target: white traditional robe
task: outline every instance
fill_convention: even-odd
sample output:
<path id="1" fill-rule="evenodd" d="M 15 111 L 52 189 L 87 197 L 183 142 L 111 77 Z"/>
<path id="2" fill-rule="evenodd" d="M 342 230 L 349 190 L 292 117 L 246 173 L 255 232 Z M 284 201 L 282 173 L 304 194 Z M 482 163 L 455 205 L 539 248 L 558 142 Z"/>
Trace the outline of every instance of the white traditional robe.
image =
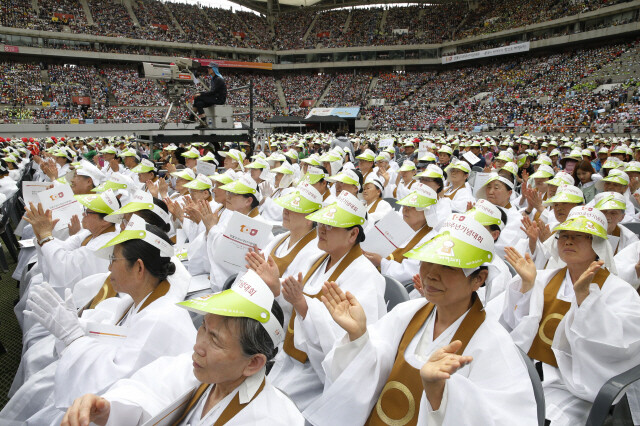
<path id="1" fill-rule="evenodd" d="M 198 387 L 200 383 L 193 374 L 192 352 L 187 352 L 174 357 L 164 356 L 136 372 L 131 378 L 118 381 L 103 395 L 111 404 L 110 416 L 107 425 L 119 426 L 140 425 L 151 419 L 187 392 Z M 252 401 L 237 414 L 229 424 L 244 425 L 263 425 L 300 426 L 304 425 L 304 419 L 293 403 L 266 379 L 264 388 Z M 239 393 L 239 402 L 243 403 L 250 400 L 256 393 L 264 377 L 263 371 L 247 379 L 235 390 L 215 405 L 207 414 L 205 418 L 200 421 L 204 403 L 212 387 L 203 394 L 198 403 L 180 424 L 184 425 L 188 421 L 191 426 L 209 426 L 215 423 L 221 414 L 235 396 Z"/>
<path id="2" fill-rule="evenodd" d="M 336 341 L 342 334 L 342 330 L 332 319 L 324 304 L 318 299 L 305 296 L 308 307 L 307 316 L 303 319 L 297 314 L 294 324 L 294 346 L 308 355 L 307 361 L 303 364 L 287 354 L 283 349 L 275 358 L 275 364 L 269 375 L 274 385 L 285 392 L 301 410 L 308 405 L 322 393 L 324 381 L 324 372 L 321 366 L 322 361 Z M 385 286 L 384 279 L 367 258 L 360 254 L 342 273 L 336 281 L 344 292 L 348 291 L 358 298 L 365 311 L 369 324 L 386 314 L 386 305 L 383 298 Z M 317 294 L 336 268 L 340 261 L 326 271 L 327 259 L 305 283 L 304 292 L 311 295 Z"/>
<path id="3" fill-rule="evenodd" d="M 420 401 L 418 424 L 439 425 L 537 425 L 535 399 L 526 367 L 516 347 L 505 330 L 495 321 L 487 317 L 472 337 L 463 353 L 473 357 L 473 362 L 454 373 L 447 381 L 441 407 L 436 411 L 432 411 L 424 392 Z M 409 323 L 417 311 L 427 304 L 427 300 L 423 298 L 400 304 L 376 323 L 368 326 L 368 332 L 355 341 L 349 342 L 347 335 L 329 353 L 322 365 L 326 373 L 326 381 L 323 395 L 303 411 L 306 419 L 316 426 L 339 424 L 361 425 L 365 423 L 375 405 L 392 369 L 401 339 Z M 466 313 L 434 340 L 433 331 L 436 308 L 405 350 L 405 361 L 418 370 L 424 365 L 434 351 L 450 342 Z"/>
<path id="4" fill-rule="evenodd" d="M 559 368 L 543 363 L 544 388 L 547 409 L 546 416 L 554 426 L 584 424 L 594 399 L 601 387 L 606 381 L 640 363 L 640 298 L 637 293 L 629 284 L 612 274 L 608 276 L 601 289 L 594 282 L 589 287 L 590 294 L 579 307 L 576 302 L 571 279 L 567 272 L 556 298 L 572 303 L 570 309 L 558 325 L 551 345 Z M 501 321 L 510 333 L 514 341 L 523 351 L 528 352 L 539 329 L 544 303 L 544 289 L 560 269 L 539 270 L 533 289 L 524 294 L 520 293 L 521 280 L 519 276 L 514 277 L 507 288 L 505 305 Z"/>
<path id="5" fill-rule="evenodd" d="M 403 283 L 407 282 L 412 280 L 413 276 L 419 273 L 420 265 L 420 261 L 416 259 L 406 258 L 400 263 L 386 258 L 382 258 L 380 266 L 381 274 L 390 276 Z M 432 230 L 426 234 L 414 247 L 419 247 L 437 235 L 436 230 Z M 401 247 L 405 247 L 415 235 L 415 233 L 411 237 L 404 242 Z"/>
<path id="6" fill-rule="evenodd" d="M 617 253 L 614 258 L 615 263 L 618 274 L 619 277 L 631 285 L 635 290 L 640 286 L 640 279 L 637 275 L 635 268 L 635 266 L 640 260 L 640 242 L 636 242 L 629 245 L 625 248 Z"/>
<path id="7" fill-rule="evenodd" d="M 279 198 L 292 192 L 296 189 L 289 187 L 287 188 L 277 188 L 273 194 L 265 199 L 263 203 L 259 208 L 260 215 L 267 224 L 282 226 L 283 216 L 282 218 L 283 211 L 283 207 L 275 203 L 275 199 Z"/>

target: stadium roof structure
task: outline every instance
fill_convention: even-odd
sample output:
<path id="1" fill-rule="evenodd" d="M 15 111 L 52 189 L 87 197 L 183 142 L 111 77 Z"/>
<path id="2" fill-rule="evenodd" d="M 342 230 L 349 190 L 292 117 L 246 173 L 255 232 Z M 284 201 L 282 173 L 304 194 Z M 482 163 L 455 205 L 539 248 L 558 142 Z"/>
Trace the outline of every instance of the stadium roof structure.
<path id="1" fill-rule="evenodd" d="M 372 6 L 402 4 L 431 4 L 435 5 L 440 4 L 449 3 L 455 0 L 406 1 L 380 0 L 278 0 L 230 0 L 232 2 L 251 9 L 263 14 L 269 15 L 275 12 L 291 12 L 304 8 L 308 10 L 325 10 L 345 7 L 362 6 Z"/>

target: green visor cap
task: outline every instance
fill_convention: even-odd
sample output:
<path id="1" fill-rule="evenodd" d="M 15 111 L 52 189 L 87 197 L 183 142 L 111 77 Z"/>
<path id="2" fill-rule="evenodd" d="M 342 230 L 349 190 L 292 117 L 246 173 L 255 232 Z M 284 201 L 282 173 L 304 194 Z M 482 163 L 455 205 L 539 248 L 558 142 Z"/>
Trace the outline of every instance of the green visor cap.
<path id="1" fill-rule="evenodd" d="M 357 156 L 356 155 L 356 159 L 360 160 L 369 161 L 373 162 L 375 159 L 375 154 L 370 149 L 366 149 L 364 152 Z"/>
<path id="2" fill-rule="evenodd" d="M 626 210 L 626 203 L 625 198 L 622 194 L 610 192 L 606 192 L 595 195 L 597 196 L 594 199 L 595 204 L 595 208 L 602 210 Z"/>
<path id="3" fill-rule="evenodd" d="M 349 192 L 343 191 L 338 197 L 336 202 L 329 205 L 305 217 L 311 221 L 335 227 L 344 228 L 349 228 L 358 225 L 365 226 L 366 206 L 359 200 Z"/>
<path id="4" fill-rule="evenodd" d="M 244 175 L 239 179 L 228 184 L 223 185 L 220 189 L 233 193 L 238 194 L 249 194 L 258 195 L 257 188 L 257 184 L 248 176 Z"/>
<path id="5" fill-rule="evenodd" d="M 322 207 L 322 197 L 316 189 L 307 182 L 302 181 L 298 186 L 294 192 L 285 195 L 277 198 L 274 202 L 285 209 L 298 213 L 309 214 L 316 211 Z"/>
<path id="6" fill-rule="evenodd" d="M 116 223 L 120 222 L 124 214 L 133 213 L 143 210 L 150 210 L 161 218 L 167 224 L 171 223 L 171 215 L 153 202 L 153 196 L 147 192 L 140 190 L 136 192 L 128 203 L 119 209 L 110 214 L 106 219 L 107 220 Z"/>
<path id="7" fill-rule="evenodd" d="M 111 214 L 119 207 L 119 203 L 112 190 L 108 190 L 99 194 L 90 194 L 74 195 L 74 197 L 77 201 L 88 209 L 95 212 L 105 214 Z"/>
<path id="8" fill-rule="evenodd" d="M 499 208 L 487 200 L 483 199 L 479 199 L 472 209 L 468 210 L 464 215 L 470 216 L 484 226 L 497 225 L 502 230 L 505 226 L 501 219 L 502 215 Z"/>
<path id="9" fill-rule="evenodd" d="M 308 168 L 304 178 L 308 183 L 314 184 L 318 182 L 323 179 L 327 178 L 326 174 L 323 170 L 316 167 L 310 166 Z"/>
<path id="10" fill-rule="evenodd" d="M 347 170 L 342 172 L 341 172 L 334 176 L 327 178 L 328 181 L 333 182 L 341 182 L 347 184 L 354 185 L 360 188 L 360 184 L 357 174 L 352 170 Z"/>
<path id="11" fill-rule="evenodd" d="M 427 185 L 417 182 L 412 187 L 413 191 L 403 198 L 397 201 L 397 204 L 421 209 L 428 207 L 437 203 L 437 195 L 434 190 Z"/>
<path id="12" fill-rule="evenodd" d="M 597 209 L 584 206 L 573 207 L 568 216 L 567 220 L 554 228 L 556 232 L 561 230 L 581 232 L 593 235 L 604 239 L 608 239 L 606 228 L 607 230 L 607 220 L 603 213 Z"/>
<path id="13" fill-rule="evenodd" d="M 580 189 L 572 185 L 561 185 L 558 189 L 555 195 L 551 198 L 543 202 L 543 204 L 564 203 L 571 203 L 580 204 L 584 203 L 584 195 Z"/>
<path id="14" fill-rule="evenodd" d="M 491 235 L 484 226 L 471 217 L 463 215 L 454 214 L 444 223 L 439 234 L 428 242 L 406 253 L 405 257 L 427 262 L 458 268 L 476 268 L 485 263 L 491 262 L 493 258 L 494 243 Z"/>
<path id="15" fill-rule="evenodd" d="M 274 302 L 274 296 L 269 288 L 254 271 L 248 270 L 245 274 L 236 279 L 230 289 L 220 292 L 181 302 L 178 305 L 201 315 L 212 314 L 228 317 L 237 317 L 248 318 L 258 321 L 269 335 L 276 348 L 284 339 L 284 330 L 274 315 L 271 315 L 271 308 Z"/>
<path id="16" fill-rule="evenodd" d="M 213 184 L 210 178 L 202 174 L 198 174 L 196 178 L 184 184 L 183 187 L 186 188 L 198 190 L 207 190 L 212 188 Z"/>
<path id="17" fill-rule="evenodd" d="M 185 169 L 183 170 L 171 173 L 171 177 L 172 176 L 183 179 L 189 181 L 195 180 L 195 176 L 191 170 L 192 169 Z"/>
<path id="18" fill-rule="evenodd" d="M 128 223 L 124 231 L 122 231 L 115 237 L 105 244 L 101 249 L 105 249 L 130 240 L 139 239 L 144 241 L 160 250 L 160 255 L 163 257 L 170 257 L 174 255 L 174 249 L 172 245 L 153 233 L 146 230 L 146 222 L 141 217 L 134 215 Z"/>
<path id="19" fill-rule="evenodd" d="M 145 173 L 156 170 L 155 165 L 150 161 L 146 159 L 143 159 L 139 164 L 132 169 L 130 170 L 134 173 Z"/>
<path id="20" fill-rule="evenodd" d="M 127 177 L 118 173 L 113 173 L 109 179 L 104 183 L 96 187 L 91 190 L 93 192 L 103 192 L 109 190 L 117 191 L 123 189 L 133 189 L 133 181 Z"/>

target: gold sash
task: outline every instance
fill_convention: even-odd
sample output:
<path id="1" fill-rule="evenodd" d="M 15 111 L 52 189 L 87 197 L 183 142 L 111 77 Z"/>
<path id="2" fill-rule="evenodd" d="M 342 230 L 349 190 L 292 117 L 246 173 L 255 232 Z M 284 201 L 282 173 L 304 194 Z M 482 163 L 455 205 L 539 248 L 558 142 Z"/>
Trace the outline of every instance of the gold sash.
<path id="1" fill-rule="evenodd" d="M 331 194 L 330 190 L 328 188 L 323 195 L 323 201 L 325 201 Z"/>
<path id="2" fill-rule="evenodd" d="M 256 207 L 252 209 L 248 214 L 249 217 L 253 218 L 259 215 L 259 211 L 257 207 Z"/>
<path id="3" fill-rule="evenodd" d="M 433 310 L 435 305 L 428 303 L 416 313 L 408 325 L 400 342 L 395 360 L 387 382 L 382 390 L 375 406 L 365 424 L 373 426 L 392 425 L 400 426 L 417 424 L 421 397 L 424 389 L 419 370 L 407 363 L 404 356 L 406 348 L 414 338 Z M 462 354 L 477 330 L 485 320 L 486 314 L 476 293 L 472 293 L 472 305 L 468 313 L 459 326 L 451 341 L 459 340 L 463 343 L 458 353 Z"/>
<path id="4" fill-rule="evenodd" d="M 285 242 L 290 234 L 285 235 L 285 237 L 279 242 L 275 245 L 270 254 L 273 258 L 275 262 L 278 267 L 280 278 L 282 276 L 288 267 L 302 249 L 309 243 L 315 239 L 317 235 L 316 229 L 312 229 L 300 240 L 299 240 L 288 254 L 281 258 L 276 256 L 276 252 L 279 247 Z"/>
<path id="5" fill-rule="evenodd" d="M 561 286 L 567 272 L 567 266 L 558 271 L 544 289 L 544 303 L 542 317 L 537 334 L 534 339 L 528 354 L 529 357 L 555 367 L 558 367 L 557 361 L 551 347 L 556 330 L 560 322 L 569 310 L 572 303 L 558 299 L 557 294 Z M 604 283 L 610 274 L 608 270 L 601 268 L 595 275 L 593 281 L 601 288 Z"/>
<path id="6" fill-rule="evenodd" d="M 383 198 L 377 198 L 369 209 L 368 212 L 370 214 L 375 212 L 377 208 L 378 205 L 382 199 Z"/>
<path id="7" fill-rule="evenodd" d="M 217 421 L 212 426 L 221 426 L 226 424 L 232 420 L 235 416 L 258 396 L 264 388 L 265 383 L 264 378 L 259 388 L 250 401 L 244 404 L 239 403 L 239 391 L 234 397 L 221 414 Z M 196 405 L 206 390 L 211 385 L 203 383 L 195 390 L 182 415 L 171 426 L 177 426 L 186 418 L 189 413 Z"/>
<path id="8" fill-rule="evenodd" d="M 283 348 L 286 353 L 298 361 L 303 364 L 307 361 L 308 357 L 306 353 L 296 348 L 294 344 L 294 327 L 296 312 L 294 308 L 286 332 Z M 338 265 L 327 281 L 331 282 L 335 282 L 345 269 L 355 260 L 363 254 L 359 244 L 355 244 Z M 301 284 L 304 286 L 308 280 L 324 262 L 329 255 L 325 253 L 315 262 L 304 277 Z M 309 297 L 319 299 L 321 294 L 321 290 L 316 295 L 304 294 Z"/>
<path id="9" fill-rule="evenodd" d="M 616 255 L 618 252 L 620 248 L 621 244 L 620 238 L 621 236 L 621 232 L 620 227 L 618 224 L 611 235 L 619 238 L 617 245 L 615 249 L 614 255 Z"/>
<path id="10" fill-rule="evenodd" d="M 426 224 L 419 230 L 418 230 L 414 236 L 404 247 L 400 247 L 393 251 L 386 259 L 394 261 L 401 263 L 405 259 L 404 254 L 413 249 L 420 241 L 425 236 L 433 229 Z"/>
<path id="11" fill-rule="evenodd" d="M 82 247 L 86 246 L 93 238 L 96 238 L 104 234 L 111 232 L 115 232 L 115 224 L 113 224 L 106 228 L 97 235 L 96 236 L 90 235 L 85 238 L 81 244 Z"/>
<path id="12" fill-rule="evenodd" d="M 170 288 L 170 284 L 167 280 L 163 280 L 165 281 L 160 282 L 143 303 L 138 311 L 139 312 L 161 297 L 167 294 Z M 117 325 L 122 321 L 129 311 L 133 305 L 133 302 L 130 307 L 126 309 L 122 316 L 116 323 Z"/>
<path id="13" fill-rule="evenodd" d="M 109 298 L 117 296 L 117 293 L 113 287 L 110 280 L 110 274 L 104 282 L 103 285 L 96 295 L 88 304 L 84 309 L 94 309 L 101 302 Z"/>
<path id="14" fill-rule="evenodd" d="M 393 198 L 397 199 L 397 193 L 398 187 L 397 185 L 393 192 Z M 411 189 L 412 185 L 414 184 L 415 180 L 412 180 L 407 187 L 407 189 Z"/>
<path id="15" fill-rule="evenodd" d="M 463 185 L 454 190 L 451 194 L 446 195 L 446 194 L 443 196 L 451 200 L 453 200 L 455 196 L 459 190 L 465 187 L 464 183 Z"/>

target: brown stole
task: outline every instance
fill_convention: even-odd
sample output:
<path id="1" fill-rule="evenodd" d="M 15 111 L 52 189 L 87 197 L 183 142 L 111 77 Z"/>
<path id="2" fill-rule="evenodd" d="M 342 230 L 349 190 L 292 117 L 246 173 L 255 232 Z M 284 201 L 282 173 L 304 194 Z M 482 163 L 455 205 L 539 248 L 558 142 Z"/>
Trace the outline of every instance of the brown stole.
<path id="1" fill-rule="evenodd" d="M 572 303 L 558 299 L 557 294 L 561 286 L 567 272 L 567 266 L 556 273 L 544 289 L 544 304 L 542 314 L 542 319 L 539 326 L 538 332 L 533 341 L 527 356 L 552 366 L 558 367 L 557 361 L 551 347 L 556 330 L 560 322 L 569 310 Z M 610 274 L 608 270 L 602 268 L 597 271 L 592 282 L 597 284 L 601 288 Z"/>
<path id="2" fill-rule="evenodd" d="M 296 360 L 303 364 L 307 361 L 308 357 L 306 353 L 296 348 L 294 344 L 294 327 L 296 312 L 294 308 L 286 332 L 283 348 L 286 353 Z M 362 251 L 359 244 L 355 244 L 338 265 L 327 281 L 332 282 L 336 281 L 338 278 L 352 262 L 362 255 Z M 304 286 L 308 280 L 324 262 L 328 258 L 329 254 L 324 254 L 313 264 L 303 279 L 302 284 Z M 319 299 L 321 295 L 321 291 L 314 295 L 304 294 L 309 297 Z"/>
<path id="3" fill-rule="evenodd" d="M 363 175 L 363 182 L 365 181 L 367 177 L 371 172 L 373 170 L 370 170 L 370 171 Z"/>
<path id="4" fill-rule="evenodd" d="M 397 200 L 397 193 L 398 187 L 397 185 L 393 192 L 393 198 L 396 198 Z M 407 187 L 407 189 L 411 189 L 412 186 L 415 181 L 416 180 L 412 180 Z"/>
<path id="5" fill-rule="evenodd" d="M 328 188 L 323 195 L 323 201 L 325 201 L 331 194 L 330 190 Z"/>
<path id="6" fill-rule="evenodd" d="M 138 311 L 139 312 L 161 297 L 167 294 L 170 288 L 170 284 L 167 280 L 163 280 L 165 281 L 160 282 L 156 287 L 150 294 L 144 302 Z M 133 305 L 133 302 L 130 307 L 125 311 L 120 319 L 115 323 L 118 324 L 122 321 L 129 311 Z"/>
<path id="7" fill-rule="evenodd" d="M 253 218 L 257 216 L 258 216 L 259 212 L 258 208 L 256 207 L 252 209 L 248 214 L 249 217 Z"/>
<path id="8" fill-rule="evenodd" d="M 87 303 L 80 313 L 79 317 L 85 309 L 94 309 L 101 302 L 109 298 L 117 296 L 117 293 L 113 287 L 110 280 L 110 274 L 104 282 L 103 285 L 98 292 L 91 301 Z"/>
<path id="9" fill-rule="evenodd" d="M 108 227 L 95 236 L 96 237 L 100 236 L 109 232 L 115 232 L 115 224 L 113 224 Z M 81 244 L 82 247 L 86 246 L 94 237 L 93 235 L 90 235 L 85 238 Z"/>
<path id="10" fill-rule="evenodd" d="M 512 208 L 512 206 L 510 202 L 508 202 L 506 206 L 503 208 L 507 209 L 507 210 Z"/>
<path id="11" fill-rule="evenodd" d="M 417 425 L 420 402 L 424 389 L 420 374 L 420 370 L 413 367 L 406 362 L 404 355 L 406 349 L 419 331 L 432 312 L 435 305 L 428 303 L 416 313 L 408 325 L 400 342 L 392 370 L 374 408 L 365 424 L 374 426 L 391 425 Z M 464 353 L 465 348 L 485 319 L 486 315 L 478 296 L 475 292 L 472 296 L 473 301 L 470 310 L 460 324 L 451 341 L 460 340 L 462 344 L 459 354 Z"/>
<path id="12" fill-rule="evenodd" d="M 405 259 L 404 254 L 413 249 L 420 241 L 425 236 L 433 229 L 426 224 L 421 228 L 420 228 L 408 243 L 404 247 L 400 247 L 393 251 L 386 259 L 394 261 L 401 263 Z"/>
<path id="13" fill-rule="evenodd" d="M 177 234 L 175 235 L 171 237 L 170 236 L 170 241 L 174 244 L 176 244 L 177 240 Z"/>
<path id="14" fill-rule="evenodd" d="M 455 196 L 459 190 L 465 187 L 464 183 L 463 185 L 454 190 L 451 194 L 446 195 L 446 194 L 443 196 L 451 200 L 453 200 Z"/>
<path id="15" fill-rule="evenodd" d="M 369 209 L 368 212 L 370 214 L 375 212 L 377 208 L 378 205 L 382 199 L 383 198 L 377 198 Z"/>
<path id="16" fill-rule="evenodd" d="M 282 276 L 288 267 L 302 249 L 309 243 L 314 240 L 317 235 L 316 229 L 313 229 L 305 235 L 302 239 L 298 241 L 288 254 L 281 258 L 276 256 L 276 252 L 279 247 L 285 242 L 290 235 L 290 233 L 285 235 L 285 237 L 279 242 L 275 245 L 270 254 L 273 258 L 275 262 L 278 267 L 280 278 Z"/>
<path id="17" fill-rule="evenodd" d="M 618 241 L 617 245 L 615 249 L 614 254 L 615 255 L 617 254 L 620 248 L 621 244 L 621 232 L 620 227 L 618 224 L 611 235 L 619 238 Z"/>
<path id="18" fill-rule="evenodd" d="M 223 411 L 217 421 L 212 426 L 221 426 L 226 424 L 232 420 L 237 414 L 249 404 L 261 393 L 264 388 L 265 383 L 264 378 L 261 384 L 257 391 L 251 399 L 251 400 L 244 404 L 239 403 L 239 391 Z M 196 405 L 210 384 L 205 384 L 203 383 L 195 390 L 184 411 L 177 421 L 173 422 L 171 426 L 177 426 L 186 418 L 189 413 Z"/>

